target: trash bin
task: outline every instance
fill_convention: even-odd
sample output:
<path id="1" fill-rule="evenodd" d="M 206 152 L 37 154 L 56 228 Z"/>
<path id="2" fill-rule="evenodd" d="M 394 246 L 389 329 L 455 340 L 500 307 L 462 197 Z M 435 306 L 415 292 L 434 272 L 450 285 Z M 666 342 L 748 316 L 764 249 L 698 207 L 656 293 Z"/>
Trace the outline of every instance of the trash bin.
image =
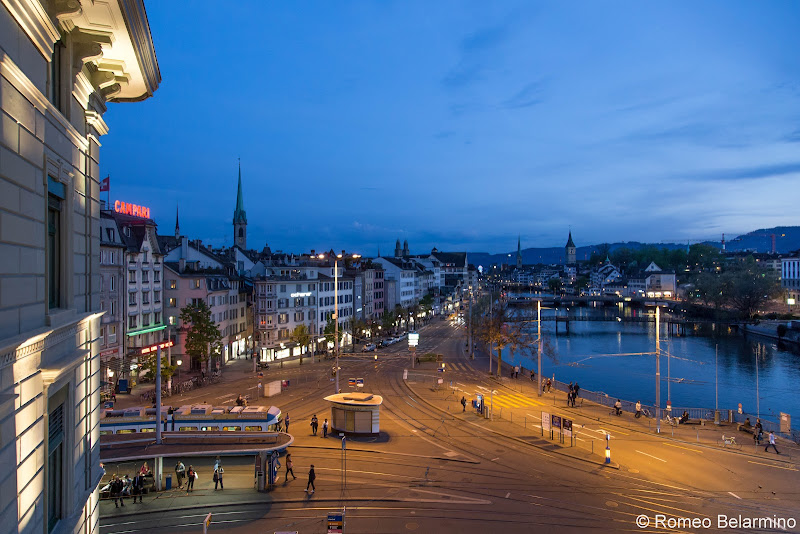
<path id="1" fill-rule="evenodd" d="M 168 490 L 170 490 L 172 486 L 172 476 L 173 475 L 170 474 L 166 475 L 165 489 Z"/>

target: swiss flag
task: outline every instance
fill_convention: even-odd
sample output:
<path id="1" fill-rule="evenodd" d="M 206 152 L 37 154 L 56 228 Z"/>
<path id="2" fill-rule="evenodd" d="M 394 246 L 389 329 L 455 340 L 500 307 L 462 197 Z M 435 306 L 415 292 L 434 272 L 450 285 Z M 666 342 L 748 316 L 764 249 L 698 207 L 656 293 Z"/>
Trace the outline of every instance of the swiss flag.
<path id="1" fill-rule="evenodd" d="M 107 177 L 100 181 L 100 192 L 106 192 L 110 191 L 110 176 Z"/>

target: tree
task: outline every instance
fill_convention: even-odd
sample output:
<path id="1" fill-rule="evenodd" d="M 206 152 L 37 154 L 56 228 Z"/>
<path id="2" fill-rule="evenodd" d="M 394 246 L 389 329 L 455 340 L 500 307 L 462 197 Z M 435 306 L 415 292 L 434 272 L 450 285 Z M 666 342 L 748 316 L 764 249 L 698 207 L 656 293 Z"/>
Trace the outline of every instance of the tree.
<path id="1" fill-rule="evenodd" d="M 763 303 L 771 299 L 780 292 L 780 288 L 774 275 L 761 268 L 750 255 L 745 261 L 730 268 L 723 273 L 723 282 L 728 291 L 729 304 L 748 318 L 752 318 Z"/>
<path id="2" fill-rule="evenodd" d="M 156 369 L 157 365 L 157 353 L 154 351 L 147 359 L 141 362 L 141 366 L 144 373 L 144 379 L 148 381 L 155 380 Z M 170 380 L 176 371 L 177 367 L 176 365 L 168 365 L 166 355 L 162 354 L 162 365 L 161 374 L 162 380 Z"/>
<path id="3" fill-rule="evenodd" d="M 190 304 L 181 309 L 180 319 L 186 331 L 185 349 L 187 354 L 203 363 L 210 359 L 210 350 L 219 347 L 221 336 L 218 326 L 211 318 L 211 310 L 203 300 L 199 300 L 196 304 Z"/>
<path id="4" fill-rule="evenodd" d="M 384 311 L 382 319 L 382 330 L 386 336 L 390 332 L 394 325 L 395 318 L 392 311 Z"/>
<path id="5" fill-rule="evenodd" d="M 295 343 L 296 343 L 301 347 L 300 356 L 300 365 L 302 365 L 302 360 L 303 348 L 308 347 L 311 342 L 311 336 L 308 327 L 304 324 L 298 324 L 295 328 L 290 335 L 290 340 Z"/>
<path id="6" fill-rule="evenodd" d="M 336 324 L 332 314 L 328 319 L 328 321 L 323 331 L 324 336 L 326 340 L 326 345 L 332 343 L 336 344 Z M 327 352 L 327 345 L 326 350 Z"/>
<path id="7" fill-rule="evenodd" d="M 490 353 L 488 357 L 492 358 L 492 345 L 497 348 L 497 374 L 501 374 L 502 358 L 502 349 L 508 346 L 512 346 L 512 351 L 519 348 L 523 343 L 523 336 L 520 327 L 520 323 L 508 321 L 510 313 L 507 305 L 501 301 L 493 306 L 490 313 L 485 301 L 481 301 L 480 306 L 483 313 L 473 316 L 473 330 L 475 337 L 485 343 L 490 345 Z M 495 301 L 495 296 L 491 295 L 489 303 Z"/>
<path id="8" fill-rule="evenodd" d="M 561 292 L 563 285 L 562 279 L 556 277 L 548 279 L 548 287 L 551 292 L 555 295 Z"/>

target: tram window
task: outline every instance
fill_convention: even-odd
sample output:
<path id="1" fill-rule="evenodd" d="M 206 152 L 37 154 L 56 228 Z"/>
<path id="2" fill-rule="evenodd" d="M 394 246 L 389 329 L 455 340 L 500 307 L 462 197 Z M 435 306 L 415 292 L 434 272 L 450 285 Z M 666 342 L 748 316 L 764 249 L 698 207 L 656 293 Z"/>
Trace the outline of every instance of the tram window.
<path id="1" fill-rule="evenodd" d="M 255 431 L 259 432 L 262 431 L 262 427 L 260 426 L 246 426 L 245 429 L 245 431 Z"/>
<path id="2" fill-rule="evenodd" d="M 181 426 L 183 427 L 179 427 L 179 431 L 183 432 L 186 431 L 195 431 L 197 430 L 196 427 L 190 426 Z"/>
<path id="3" fill-rule="evenodd" d="M 119 429 L 117 432 L 117 434 L 131 434 L 135 432 L 135 429 Z"/>
<path id="4" fill-rule="evenodd" d="M 140 432 L 144 433 L 147 432 L 155 432 L 155 428 L 142 428 L 141 427 Z"/>
<path id="5" fill-rule="evenodd" d="M 114 434 L 110 431 L 106 430 L 101 430 L 100 433 L 101 436 L 105 435 L 109 435 Z"/>
<path id="6" fill-rule="evenodd" d="M 239 426 L 224 426 L 223 429 L 225 431 L 241 431 L 241 427 Z"/>
<path id="7" fill-rule="evenodd" d="M 201 427 L 201 431 L 214 431 L 218 430 L 218 427 L 214 426 L 207 426 L 209 427 L 203 426 L 205 427 Z"/>

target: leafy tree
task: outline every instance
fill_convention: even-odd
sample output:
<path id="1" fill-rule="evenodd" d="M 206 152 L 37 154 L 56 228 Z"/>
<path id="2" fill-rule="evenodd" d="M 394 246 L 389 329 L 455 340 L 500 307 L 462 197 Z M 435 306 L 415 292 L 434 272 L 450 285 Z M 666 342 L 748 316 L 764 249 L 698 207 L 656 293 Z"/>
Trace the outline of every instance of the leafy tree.
<path id="1" fill-rule="evenodd" d="M 724 283 L 728 290 L 730 305 L 748 318 L 752 318 L 761 305 L 775 296 L 780 292 L 780 288 L 775 277 L 759 266 L 751 256 L 746 261 L 726 270 L 723 274 Z"/>
<path id="2" fill-rule="evenodd" d="M 688 266 L 692 269 L 699 269 L 704 270 L 709 269 L 721 263 L 721 254 L 719 249 L 710 245 L 698 243 L 690 246 L 687 262 Z"/>
<path id="3" fill-rule="evenodd" d="M 328 345 L 333 343 L 335 347 L 336 339 L 336 324 L 332 314 L 328 319 L 328 321 L 323 332 L 325 338 Z"/>
<path id="4" fill-rule="evenodd" d="M 204 301 L 199 300 L 197 304 L 190 304 L 181 309 L 180 319 L 186 331 L 186 338 L 185 347 L 186 353 L 204 363 L 208 361 L 210 357 L 209 351 L 219 347 L 221 340 L 221 334 L 217 325 L 211 318 L 211 310 Z"/>
<path id="5" fill-rule="evenodd" d="M 302 349 L 309 346 L 311 342 L 311 336 L 310 332 L 308 328 L 305 324 L 298 324 L 295 328 L 290 335 L 290 341 L 298 344 L 301 348 L 300 355 L 300 360 L 299 362 L 302 366 Z"/>
<path id="6" fill-rule="evenodd" d="M 386 336 L 392 329 L 394 325 L 395 317 L 392 311 L 387 311 L 384 312 L 382 319 L 382 330 Z"/>
<path id="7" fill-rule="evenodd" d="M 548 287 L 551 292 L 555 295 L 561 292 L 563 285 L 563 281 L 559 278 L 555 277 L 548 280 Z"/>
<path id="8" fill-rule="evenodd" d="M 154 381 L 156 372 L 157 362 L 157 353 L 154 351 L 148 358 L 141 362 L 141 366 L 144 373 L 144 379 L 148 381 Z M 177 370 L 177 365 L 168 365 L 166 354 L 162 354 L 162 364 L 161 375 L 162 381 L 170 380 Z"/>

